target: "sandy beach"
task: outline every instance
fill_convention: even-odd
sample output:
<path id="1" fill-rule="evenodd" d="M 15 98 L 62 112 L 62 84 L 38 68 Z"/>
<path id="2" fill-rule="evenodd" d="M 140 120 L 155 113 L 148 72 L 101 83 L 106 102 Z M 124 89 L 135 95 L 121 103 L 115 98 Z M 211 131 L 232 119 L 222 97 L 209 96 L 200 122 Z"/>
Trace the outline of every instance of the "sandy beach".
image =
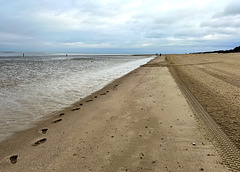
<path id="1" fill-rule="evenodd" d="M 177 55 L 168 55 L 167 60 L 172 64 L 182 80 L 191 91 L 198 100 L 204 107 L 211 116 L 221 127 L 224 131 L 240 150 L 240 98 L 239 100 L 240 94 L 240 53 L 231 53 L 229 54 L 205 54 Z"/>
<path id="2" fill-rule="evenodd" d="M 0 171 L 79 171 L 83 172 L 92 171 L 114 172 L 127 171 L 131 172 L 148 171 L 214 171 L 218 172 L 229 171 L 229 166 L 225 165 L 226 161 L 211 137 L 194 110 L 186 96 L 179 88 L 169 69 L 173 67 L 179 76 L 211 116 L 222 128 L 231 142 L 239 148 L 239 97 L 239 67 L 235 61 L 238 57 L 234 57 L 225 63 L 225 56 L 211 55 L 177 55 L 159 56 L 147 64 L 116 80 L 102 89 L 69 107 L 59 112 L 54 113 L 49 119 L 39 122 L 32 128 L 18 133 L 0 143 Z M 228 65 L 232 70 L 228 74 Z M 218 106 L 223 111 L 217 111 Z M 237 77 L 224 77 L 233 75 Z M 203 96 L 198 96 L 199 92 Z"/>

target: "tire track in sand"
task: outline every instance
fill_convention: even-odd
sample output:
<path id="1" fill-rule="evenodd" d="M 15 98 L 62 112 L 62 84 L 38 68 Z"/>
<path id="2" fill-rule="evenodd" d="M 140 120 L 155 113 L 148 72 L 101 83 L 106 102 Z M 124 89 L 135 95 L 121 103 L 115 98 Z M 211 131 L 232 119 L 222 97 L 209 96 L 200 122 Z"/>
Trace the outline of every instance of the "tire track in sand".
<path id="1" fill-rule="evenodd" d="M 194 112 L 197 117 L 202 123 L 204 127 L 213 141 L 213 143 L 218 149 L 219 153 L 221 156 L 224 162 L 228 167 L 231 171 L 238 172 L 240 171 L 240 150 L 233 144 L 220 127 L 211 117 L 208 113 L 198 101 L 195 97 L 183 82 L 175 70 L 174 67 L 169 67 L 169 70 L 176 81 L 180 89 L 186 97 L 188 101 L 192 107 Z"/>

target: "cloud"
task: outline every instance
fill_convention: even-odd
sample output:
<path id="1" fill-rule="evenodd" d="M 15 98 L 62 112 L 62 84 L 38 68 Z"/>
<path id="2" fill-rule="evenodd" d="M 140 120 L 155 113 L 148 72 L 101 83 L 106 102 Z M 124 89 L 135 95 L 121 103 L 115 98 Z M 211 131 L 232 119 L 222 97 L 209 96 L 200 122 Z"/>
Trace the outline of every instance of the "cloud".
<path id="1" fill-rule="evenodd" d="M 234 42 L 235 38 L 236 38 L 240 36 L 240 12 L 238 8 L 240 4 L 240 2 L 235 0 L 231 0 L 229 4 L 226 4 L 226 6 L 214 14 L 213 13 L 212 17 L 207 20 L 201 22 L 200 27 L 206 31 L 209 35 L 208 38 L 216 38 L 222 40 L 226 40 L 227 43 L 228 41 L 232 39 Z"/>
<path id="2" fill-rule="evenodd" d="M 207 27 L 222 28 L 239 28 L 240 26 L 240 18 L 236 17 L 231 17 L 231 20 L 229 20 L 230 18 L 228 17 L 226 18 L 222 18 L 212 19 L 209 21 L 205 21 L 201 23 L 201 27 Z"/>
<path id="3" fill-rule="evenodd" d="M 58 42 L 54 43 L 54 46 L 58 45 L 57 46 L 67 47 L 78 48 L 76 47 L 83 48 L 111 48 L 112 46 L 111 44 L 107 43 L 94 43 L 96 44 L 92 43 L 76 42 L 71 42 L 59 43 Z M 45 43 L 48 45 L 52 45 L 52 43 Z"/>
<path id="4" fill-rule="evenodd" d="M 226 17 L 231 16 L 235 16 L 240 15 L 240 9 L 239 11 L 240 1 L 238 0 L 232 0 L 224 9 L 223 11 L 219 12 L 216 13 L 213 17 L 213 18 Z"/>
<path id="5" fill-rule="evenodd" d="M 18 49 L 22 48 L 26 49 L 37 50 L 65 51 L 72 49 L 81 51 L 83 47 L 89 49 L 99 48 L 112 49 L 122 51 L 125 49 L 129 51 L 129 49 L 147 52 L 157 50 L 160 46 L 167 50 L 175 49 L 181 52 L 188 52 L 197 47 L 207 50 L 209 47 L 214 46 L 219 43 L 221 47 L 226 41 L 226 46 L 235 38 L 240 36 L 239 30 L 240 24 L 239 12 L 237 8 L 240 5 L 238 1 L 199 0 L 171 0 L 167 1 L 163 0 L 133 0 L 129 1 L 125 0 L 83 0 L 79 1 L 73 0 L 20 0 L 18 1 L 2 1 L 0 9 L 0 21 L 1 25 L 0 30 L 1 43 L 2 47 L 10 49 Z M 11 43 L 16 46 L 6 46 Z"/>
<path id="6" fill-rule="evenodd" d="M 0 44 L 16 45 L 21 43 L 22 41 L 25 42 L 25 41 L 32 42 L 34 39 L 35 38 L 23 35 L 16 34 L 14 33 L 0 32 Z"/>

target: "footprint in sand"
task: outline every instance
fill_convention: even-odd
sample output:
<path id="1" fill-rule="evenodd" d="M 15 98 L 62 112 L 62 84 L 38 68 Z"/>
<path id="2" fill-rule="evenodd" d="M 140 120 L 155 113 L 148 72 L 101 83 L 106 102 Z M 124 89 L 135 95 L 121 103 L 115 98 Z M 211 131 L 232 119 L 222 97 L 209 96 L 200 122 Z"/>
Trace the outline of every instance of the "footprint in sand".
<path id="1" fill-rule="evenodd" d="M 42 130 L 42 134 L 46 134 L 48 130 L 49 129 L 42 129 L 41 132 Z"/>
<path id="2" fill-rule="evenodd" d="M 53 123 L 57 123 L 61 121 L 62 121 L 62 119 L 58 119 L 52 122 Z"/>
<path id="3" fill-rule="evenodd" d="M 80 108 L 75 108 L 70 111 L 73 111 L 80 110 Z"/>
<path id="4" fill-rule="evenodd" d="M 37 141 L 33 144 L 31 145 L 34 146 L 38 146 L 38 145 L 43 143 L 48 139 L 45 138 L 43 138 Z"/>
<path id="5" fill-rule="evenodd" d="M 156 162 L 156 160 L 152 161 L 152 164 L 155 164 Z"/>
<path id="6" fill-rule="evenodd" d="M 66 114 L 62 113 L 60 115 L 59 113 L 59 117 L 64 115 Z"/>
<path id="7" fill-rule="evenodd" d="M 140 159 L 143 159 L 144 155 L 145 157 L 144 153 L 140 153 L 139 156 Z"/>
<path id="8" fill-rule="evenodd" d="M 10 157 L 10 160 L 12 164 L 15 164 L 17 161 L 18 155 L 14 155 Z"/>

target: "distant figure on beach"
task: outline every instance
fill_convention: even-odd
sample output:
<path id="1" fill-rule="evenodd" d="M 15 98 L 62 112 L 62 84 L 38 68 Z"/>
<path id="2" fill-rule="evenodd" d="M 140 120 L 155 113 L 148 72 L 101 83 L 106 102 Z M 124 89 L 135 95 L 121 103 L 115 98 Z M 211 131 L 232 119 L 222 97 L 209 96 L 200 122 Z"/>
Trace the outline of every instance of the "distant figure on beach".
<path id="1" fill-rule="evenodd" d="M 66 58 L 68 55 L 69 54 L 66 54 Z"/>
<path id="2" fill-rule="evenodd" d="M 161 52 L 160 55 L 161 57 Z"/>
<path id="3" fill-rule="evenodd" d="M 24 58 L 24 54 L 23 52 L 23 56 Z"/>

